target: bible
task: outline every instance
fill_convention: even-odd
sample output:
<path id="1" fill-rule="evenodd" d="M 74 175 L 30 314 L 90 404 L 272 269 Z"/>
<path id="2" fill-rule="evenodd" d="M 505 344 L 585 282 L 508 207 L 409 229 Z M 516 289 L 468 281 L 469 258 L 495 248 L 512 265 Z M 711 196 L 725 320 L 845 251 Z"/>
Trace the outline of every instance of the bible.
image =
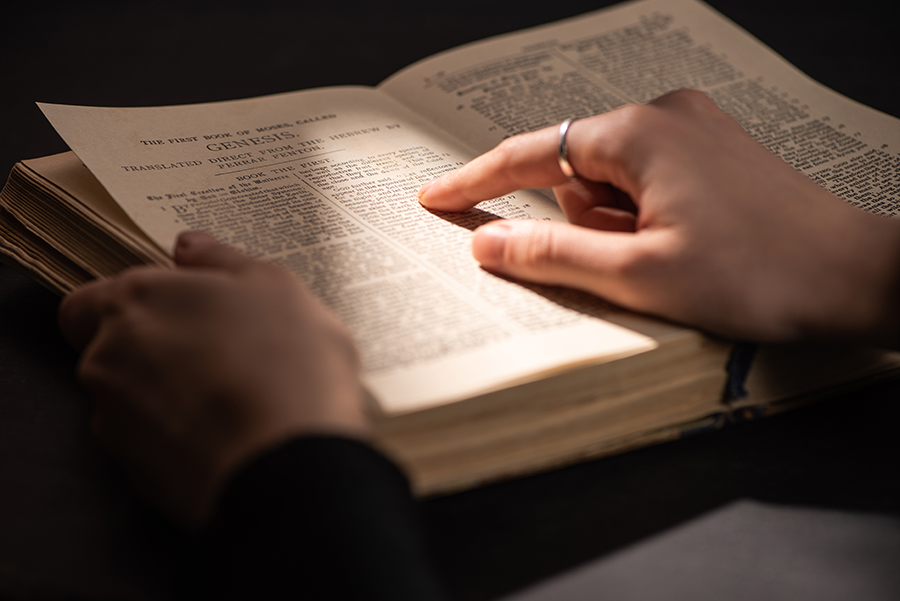
<path id="1" fill-rule="evenodd" d="M 0 196 L 0 257 L 62 294 L 93 278 L 110 277 L 133 265 L 171 266 L 170 250 L 179 231 L 205 229 L 224 243 L 293 270 L 350 329 L 359 347 L 377 444 L 407 470 L 418 495 L 437 494 L 667 440 L 720 425 L 736 417 L 765 415 L 833 390 L 897 373 L 900 356 L 875 349 L 815 345 L 760 348 L 750 366 L 748 348 L 678 325 L 623 311 L 583 292 L 506 280 L 480 269 L 468 251 L 472 229 L 493 219 L 564 219 L 549 190 L 525 190 L 486 202 L 461 215 L 424 210 L 414 196 L 422 184 L 486 151 L 506 137 L 653 98 L 683 86 L 704 90 L 768 148 L 816 181 L 861 208 L 893 217 L 900 209 L 900 122 L 819 86 L 718 13 L 696 0 L 642 0 L 464 46 L 419 61 L 373 88 L 346 86 L 195 105 L 129 108 L 39 105 L 72 151 L 18 162 Z"/>

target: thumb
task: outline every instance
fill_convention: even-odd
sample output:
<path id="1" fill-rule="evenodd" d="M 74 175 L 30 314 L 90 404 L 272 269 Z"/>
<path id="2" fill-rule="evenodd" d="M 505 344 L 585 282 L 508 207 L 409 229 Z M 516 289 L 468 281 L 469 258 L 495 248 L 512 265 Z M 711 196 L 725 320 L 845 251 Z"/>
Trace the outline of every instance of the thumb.
<path id="1" fill-rule="evenodd" d="M 253 259 L 239 251 L 221 244 L 210 234 L 199 231 L 188 231 L 180 234 L 176 242 L 174 252 L 175 263 L 183 267 L 195 267 L 220 268 L 235 271 L 239 271 L 253 263 Z"/>
<path id="2" fill-rule="evenodd" d="M 629 293 L 630 283 L 624 276 L 626 267 L 635 253 L 636 235 L 632 233 L 606 232 L 570 224 L 528 220 L 498 220 L 476 229 L 472 242 L 473 256 L 485 269 L 535 283 L 566 286 L 587 291 L 619 304 L 632 305 L 636 299 Z"/>

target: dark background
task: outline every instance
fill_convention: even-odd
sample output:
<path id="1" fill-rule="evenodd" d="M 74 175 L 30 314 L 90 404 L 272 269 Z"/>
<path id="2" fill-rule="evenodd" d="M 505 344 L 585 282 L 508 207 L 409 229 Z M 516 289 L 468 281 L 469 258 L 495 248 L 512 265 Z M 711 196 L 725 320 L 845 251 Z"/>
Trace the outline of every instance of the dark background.
<path id="1" fill-rule="evenodd" d="M 7 173 L 15 161 L 67 150 L 34 105 L 35 101 L 112 106 L 172 104 L 231 99 L 336 84 L 374 84 L 417 59 L 470 41 L 574 15 L 613 3 L 601 1 L 495 2 L 258 2 L 22 3 L 0 16 L 0 171 Z M 425 502 L 422 511 L 433 536 L 436 561 L 458 599 L 493 599 L 579 564 L 605 556 L 738 499 L 900 516 L 897 463 L 900 386 L 883 383 L 774 418 L 730 427 L 724 431 Z M 62 342 L 55 325 L 56 297 L 6 267 L 0 266 L 0 598 L 169 598 L 174 587 L 174 566 L 185 537 L 141 503 L 116 467 L 91 441 L 86 431 L 90 404 L 74 382 L 75 355 Z M 808 0 L 712 0 L 711 4 L 815 79 L 852 98 L 900 117 L 900 41 L 891 0 L 828 2 Z"/>

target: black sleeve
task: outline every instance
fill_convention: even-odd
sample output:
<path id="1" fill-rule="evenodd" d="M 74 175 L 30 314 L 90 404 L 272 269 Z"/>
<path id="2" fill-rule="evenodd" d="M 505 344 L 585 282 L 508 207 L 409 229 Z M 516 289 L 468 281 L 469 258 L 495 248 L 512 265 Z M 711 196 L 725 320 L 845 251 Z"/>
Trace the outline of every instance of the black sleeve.
<path id="1" fill-rule="evenodd" d="M 256 459 L 233 478 L 224 494 L 214 519 L 199 536 L 196 568 L 187 596 L 216 599 L 314 599 L 417 600 L 445 599 L 429 560 L 408 482 L 396 466 L 372 448 L 358 441 L 328 437 L 306 437 L 293 440 Z"/>

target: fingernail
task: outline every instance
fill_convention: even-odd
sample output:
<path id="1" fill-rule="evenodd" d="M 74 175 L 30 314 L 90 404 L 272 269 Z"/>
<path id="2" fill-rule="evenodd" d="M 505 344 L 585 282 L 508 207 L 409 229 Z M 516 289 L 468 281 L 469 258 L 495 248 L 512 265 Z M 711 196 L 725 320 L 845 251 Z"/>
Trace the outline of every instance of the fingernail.
<path id="1" fill-rule="evenodd" d="M 503 219 L 483 226 L 476 230 L 472 240 L 472 249 L 473 257 L 483 266 L 489 268 L 498 268 L 503 265 L 506 245 L 512 232 L 512 225 Z"/>
<path id="2" fill-rule="evenodd" d="M 192 246 L 195 235 L 198 232 L 191 231 L 187 231 L 179 234 L 176 240 L 175 248 L 175 252 L 188 250 Z"/>
<path id="3" fill-rule="evenodd" d="M 181 252 L 186 251 L 198 243 L 207 240 L 214 240 L 214 237 L 210 234 L 200 231 L 186 231 L 179 234 L 175 246 L 175 252 Z"/>
<path id="4" fill-rule="evenodd" d="M 436 180 L 431 180 L 425 184 L 418 190 L 417 194 L 417 198 L 419 202 L 424 204 L 423 200 L 429 189 L 432 187 Z"/>

